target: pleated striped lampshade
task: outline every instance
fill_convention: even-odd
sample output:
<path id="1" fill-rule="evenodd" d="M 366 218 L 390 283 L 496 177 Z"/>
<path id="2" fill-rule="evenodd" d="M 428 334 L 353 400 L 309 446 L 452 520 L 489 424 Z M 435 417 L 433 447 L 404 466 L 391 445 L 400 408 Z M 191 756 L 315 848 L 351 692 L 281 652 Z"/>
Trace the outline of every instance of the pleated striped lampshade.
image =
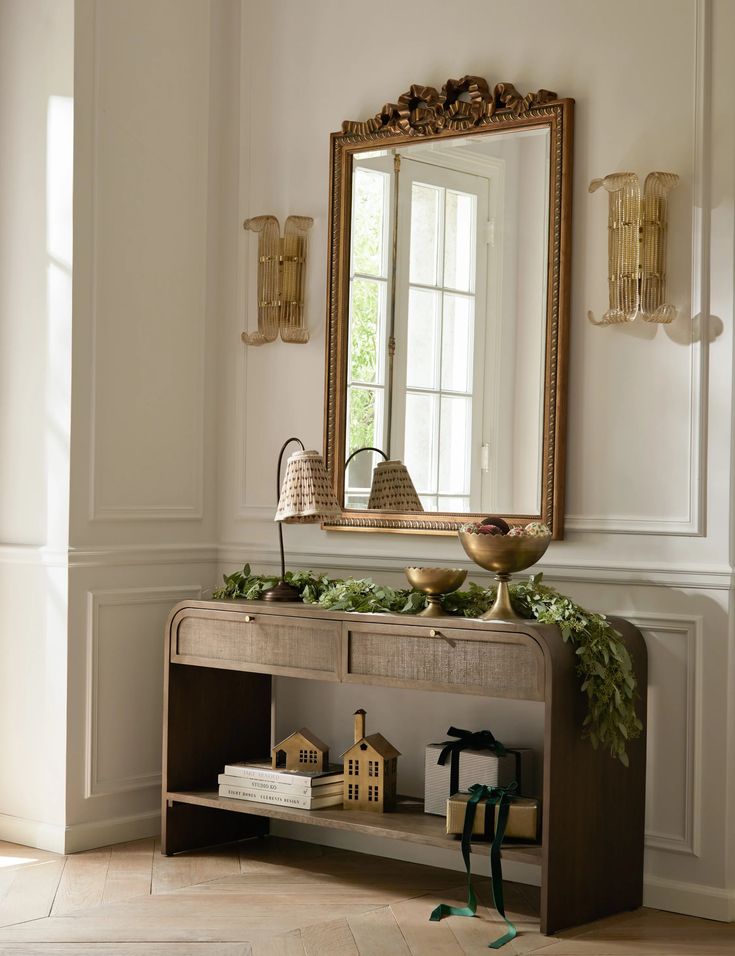
<path id="1" fill-rule="evenodd" d="M 407 468 L 401 461 L 395 460 L 379 461 L 374 471 L 368 505 L 368 509 L 381 511 L 406 512 L 420 512 L 424 510 Z"/>
<path id="2" fill-rule="evenodd" d="M 321 454 L 314 450 L 295 451 L 288 459 L 275 518 L 274 520 L 286 523 L 314 523 L 342 516 L 341 509 L 333 491 Z"/>

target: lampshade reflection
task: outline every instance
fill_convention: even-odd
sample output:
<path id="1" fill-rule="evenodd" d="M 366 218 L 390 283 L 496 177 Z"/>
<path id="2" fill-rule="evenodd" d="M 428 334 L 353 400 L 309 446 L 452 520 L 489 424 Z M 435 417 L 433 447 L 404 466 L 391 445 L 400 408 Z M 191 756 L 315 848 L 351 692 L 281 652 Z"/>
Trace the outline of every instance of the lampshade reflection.
<path id="1" fill-rule="evenodd" d="M 367 507 L 371 510 L 399 512 L 420 512 L 424 510 L 407 468 L 401 461 L 394 460 L 380 461 L 374 469 L 370 494 Z"/>

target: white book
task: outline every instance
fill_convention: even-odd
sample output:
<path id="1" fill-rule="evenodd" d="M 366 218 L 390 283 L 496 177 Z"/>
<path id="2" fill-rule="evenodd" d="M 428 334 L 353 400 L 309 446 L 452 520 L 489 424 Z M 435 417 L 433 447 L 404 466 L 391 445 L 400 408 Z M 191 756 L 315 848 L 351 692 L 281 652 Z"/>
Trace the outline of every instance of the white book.
<path id="1" fill-rule="evenodd" d="M 326 796 L 295 795 L 291 796 L 283 793 L 265 793 L 261 791 L 256 791 L 246 787 L 238 787 L 227 784 L 219 784 L 219 796 L 266 804 L 290 807 L 302 809 L 319 809 L 327 807 L 341 805 L 343 800 L 342 793 L 336 793 Z"/>
<path id="2" fill-rule="evenodd" d="M 329 778 L 326 784 L 314 789 L 308 781 L 295 780 L 287 782 L 266 780 L 222 773 L 218 775 L 218 784 L 230 785 L 237 787 L 243 787 L 268 794 L 273 793 L 280 793 L 293 796 L 325 796 L 334 793 L 342 793 L 343 783 L 341 778 Z"/>
<path id="3" fill-rule="evenodd" d="M 231 764 L 227 764 L 224 768 L 225 775 L 280 783 L 284 785 L 318 787 L 337 780 L 342 780 L 344 775 L 343 766 L 339 764 L 332 764 L 327 771 L 300 771 L 280 769 L 273 769 L 269 761 L 258 762 L 239 762 Z"/>

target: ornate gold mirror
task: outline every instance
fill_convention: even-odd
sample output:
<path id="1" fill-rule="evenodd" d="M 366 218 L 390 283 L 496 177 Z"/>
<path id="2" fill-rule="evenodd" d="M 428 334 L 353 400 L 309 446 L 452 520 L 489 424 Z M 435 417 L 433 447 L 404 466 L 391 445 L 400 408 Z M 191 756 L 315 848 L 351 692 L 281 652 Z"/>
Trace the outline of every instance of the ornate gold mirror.
<path id="1" fill-rule="evenodd" d="M 494 512 L 514 521 L 544 520 L 558 539 L 563 533 L 565 399 L 569 270 L 573 101 L 544 90 L 523 96 L 509 83 L 490 87 L 483 78 L 468 76 L 436 88 L 415 86 L 366 122 L 347 122 L 331 138 L 330 242 L 325 429 L 325 455 L 343 515 L 325 528 L 451 533 L 462 523 Z"/>

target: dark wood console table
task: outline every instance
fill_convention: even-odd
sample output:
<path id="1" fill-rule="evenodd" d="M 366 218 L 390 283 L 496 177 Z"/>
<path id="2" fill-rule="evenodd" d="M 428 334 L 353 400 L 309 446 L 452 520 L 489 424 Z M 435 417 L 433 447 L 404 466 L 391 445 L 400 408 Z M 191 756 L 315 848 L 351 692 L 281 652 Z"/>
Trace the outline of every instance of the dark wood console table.
<path id="1" fill-rule="evenodd" d="M 545 702 L 541 846 L 506 846 L 503 858 L 541 865 L 541 931 L 548 933 L 642 905 L 646 734 L 629 745 L 629 769 L 580 738 L 585 705 L 575 670 L 575 656 L 554 625 L 496 624 L 459 618 L 429 620 L 414 616 L 346 614 L 299 604 L 270 605 L 262 602 L 186 601 L 173 609 L 166 628 L 164 702 L 162 849 L 167 854 L 268 833 L 269 817 L 458 850 L 457 841 L 445 834 L 445 819 L 424 814 L 420 800 L 404 800 L 396 813 L 380 814 L 333 809 L 306 811 L 218 797 L 217 774 L 232 760 L 263 758 L 271 746 L 271 676 L 434 690 Z M 639 716 L 645 721 L 648 658 L 641 634 L 629 622 L 614 620 L 634 661 L 640 691 Z M 472 851 L 487 855 L 487 846 L 476 843 Z"/>

